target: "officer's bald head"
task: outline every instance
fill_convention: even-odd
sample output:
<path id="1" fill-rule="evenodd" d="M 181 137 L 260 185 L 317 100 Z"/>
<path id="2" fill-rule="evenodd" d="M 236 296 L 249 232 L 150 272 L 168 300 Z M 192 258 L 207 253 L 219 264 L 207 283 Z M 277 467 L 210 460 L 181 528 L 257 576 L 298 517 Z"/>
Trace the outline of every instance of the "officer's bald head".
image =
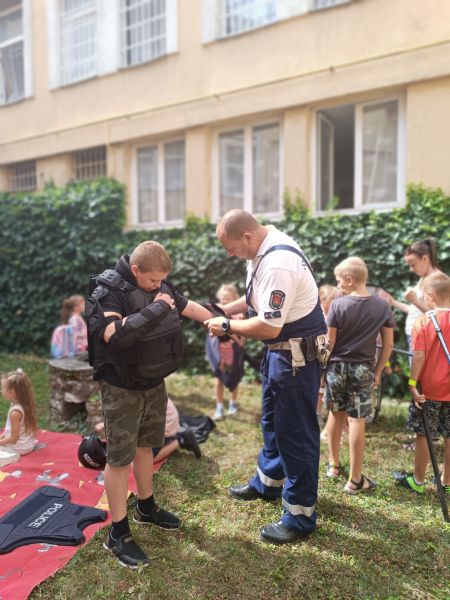
<path id="1" fill-rule="evenodd" d="M 241 238 L 246 233 L 255 233 L 261 226 L 251 214 L 241 209 L 234 209 L 227 212 L 218 223 L 216 230 L 217 235 L 220 240 L 223 237 L 236 240 Z"/>

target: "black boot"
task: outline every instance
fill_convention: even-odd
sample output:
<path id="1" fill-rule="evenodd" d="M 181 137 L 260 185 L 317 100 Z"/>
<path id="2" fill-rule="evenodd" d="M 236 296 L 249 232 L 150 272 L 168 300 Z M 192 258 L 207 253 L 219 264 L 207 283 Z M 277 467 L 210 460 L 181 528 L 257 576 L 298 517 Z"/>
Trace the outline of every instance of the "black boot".
<path id="1" fill-rule="evenodd" d="M 200 448 L 193 431 L 189 428 L 183 431 L 182 431 L 177 434 L 177 438 L 181 449 L 185 449 L 194 453 L 197 458 L 201 458 L 201 452 Z"/>

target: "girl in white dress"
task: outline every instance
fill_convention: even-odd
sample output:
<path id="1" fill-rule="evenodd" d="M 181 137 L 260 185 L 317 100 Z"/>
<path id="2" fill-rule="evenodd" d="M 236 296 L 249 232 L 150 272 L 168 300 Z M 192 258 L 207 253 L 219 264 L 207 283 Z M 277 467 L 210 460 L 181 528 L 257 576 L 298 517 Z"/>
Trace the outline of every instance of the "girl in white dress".
<path id="1" fill-rule="evenodd" d="M 30 379 L 20 368 L 5 375 L 1 379 L 1 393 L 6 400 L 11 403 L 8 413 L 5 428 L 3 432 L 0 436 L 0 449 L 5 450 L 23 455 L 32 451 L 37 441 L 35 435 L 37 428 L 37 422 L 34 391 Z"/>

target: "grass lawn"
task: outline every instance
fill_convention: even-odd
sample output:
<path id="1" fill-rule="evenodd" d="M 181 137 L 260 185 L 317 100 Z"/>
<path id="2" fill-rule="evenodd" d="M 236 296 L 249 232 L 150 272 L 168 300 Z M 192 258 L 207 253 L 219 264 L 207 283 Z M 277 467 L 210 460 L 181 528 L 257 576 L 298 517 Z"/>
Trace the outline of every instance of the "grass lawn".
<path id="1" fill-rule="evenodd" d="M 162 505 L 177 512 L 183 521 L 182 529 L 174 533 L 148 528 L 132 527 L 138 541 L 154 560 L 149 568 L 131 573 L 111 559 L 101 547 L 106 530 L 100 531 L 86 547 L 82 548 L 65 568 L 35 589 L 30 599 L 61 599 L 224 600 L 301 599 L 408 598 L 413 599 L 450 598 L 450 529 L 444 525 L 439 503 L 429 474 L 429 483 L 425 497 L 413 495 L 395 485 L 391 474 L 392 468 L 411 468 L 413 455 L 402 446 L 409 438 L 405 425 L 407 404 L 385 400 L 379 421 L 368 428 L 365 472 L 379 482 L 377 489 L 369 495 L 350 497 L 343 493 L 344 480 L 328 480 L 321 466 L 318 509 L 319 526 L 315 534 L 290 546 L 279 547 L 263 543 L 259 536 L 259 527 L 280 518 L 280 503 L 238 502 L 228 497 L 227 488 L 233 483 L 246 481 L 252 474 L 261 439 L 259 427 L 259 385 L 244 384 L 240 393 L 240 410 L 237 416 L 220 423 L 202 449 L 205 456 L 199 461 L 190 453 L 178 452 L 155 477 L 156 498 Z M 188 414 L 211 413 L 213 409 L 213 381 L 212 377 L 177 374 L 168 379 L 168 391 L 182 413 Z M 31 375 L 37 392 L 41 426 L 45 426 L 48 397 L 45 362 L 31 358 L 0 355 L 0 372 L 20 365 Z M 342 459 L 348 464 L 348 453 L 344 443 Z M 326 463 L 326 447 L 322 446 L 322 463 Z M 0 415 L 4 418 L 6 407 L 3 400 Z"/>

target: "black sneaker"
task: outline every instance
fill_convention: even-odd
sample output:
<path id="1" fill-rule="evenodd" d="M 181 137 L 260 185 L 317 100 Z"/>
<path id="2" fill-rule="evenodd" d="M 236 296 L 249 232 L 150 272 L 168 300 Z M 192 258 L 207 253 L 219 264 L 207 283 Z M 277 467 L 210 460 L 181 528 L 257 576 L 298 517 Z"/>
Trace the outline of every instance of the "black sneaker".
<path id="1" fill-rule="evenodd" d="M 177 438 L 179 442 L 181 448 L 193 452 L 197 459 L 201 458 L 201 450 L 197 441 L 194 432 L 188 428 L 183 431 L 178 433 Z"/>
<path id="2" fill-rule="evenodd" d="M 145 567 L 149 565 L 149 559 L 142 549 L 137 545 L 130 533 L 125 534 L 117 539 L 113 536 L 111 530 L 102 546 L 116 557 L 121 565 L 132 569 L 136 569 L 140 567 Z"/>
<path id="3" fill-rule="evenodd" d="M 181 520 L 174 514 L 158 506 L 156 506 L 151 512 L 150 514 L 142 514 L 137 507 L 133 516 L 133 521 L 139 524 L 144 524 L 148 525 L 153 524 L 165 529 L 178 529 L 181 525 Z"/>

